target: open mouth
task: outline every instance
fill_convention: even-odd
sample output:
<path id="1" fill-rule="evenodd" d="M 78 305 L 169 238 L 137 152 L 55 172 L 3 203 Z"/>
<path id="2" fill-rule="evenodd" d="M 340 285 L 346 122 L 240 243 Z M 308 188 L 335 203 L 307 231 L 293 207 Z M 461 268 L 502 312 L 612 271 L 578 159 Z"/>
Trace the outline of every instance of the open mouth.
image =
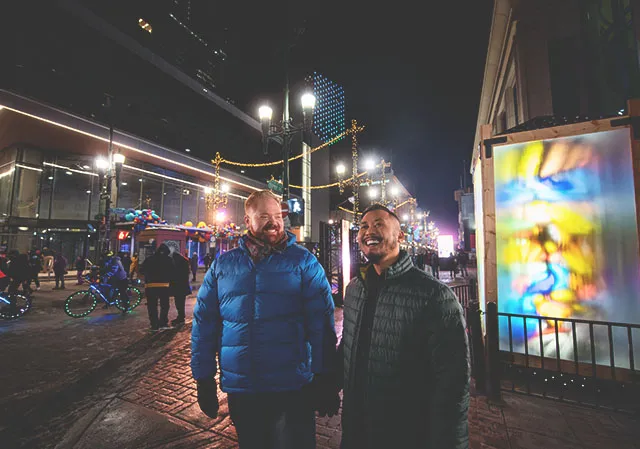
<path id="1" fill-rule="evenodd" d="M 374 247 L 378 246 L 381 242 L 381 239 L 373 237 L 371 237 L 363 239 L 363 243 L 368 247 Z"/>

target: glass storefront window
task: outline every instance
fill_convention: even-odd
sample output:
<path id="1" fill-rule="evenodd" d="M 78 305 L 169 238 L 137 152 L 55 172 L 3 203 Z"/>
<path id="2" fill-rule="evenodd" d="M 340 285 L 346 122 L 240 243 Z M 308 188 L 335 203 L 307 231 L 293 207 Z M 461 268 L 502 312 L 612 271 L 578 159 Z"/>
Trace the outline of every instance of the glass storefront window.
<path id="1" fill-rule="evenodd" d="M 194 226 L 197 225 L 197 191 L 191 186 L 187 186 L 182 189 L 182 222 L 184 223 L 188 221 L 192 222 Z"/>
<path id="2" fill-rule="evenodd" d="M 96 177 L 90 172 L 92 162 L 89 156 L 79 156 L 70 155 L 57 159 L 54 169 L 53 180 L 53 197 L 51 211 L 51 219 L 60 219 L 86 220 L 89 215 L 89 204 L 92 193 L 92 183 L 91 178 Z"/>
<path id="3" fill-rule="evenodd" d="M 14 172 L 15 180 L 15 194 L 14 198 L 12 216 L 28 218 L 37 218 L 39 198 L 40 181 L 42 169 L 33 167 L 29 165 L 19 163 L 16 167 Z"/>
<path id="4" fill-rule="evenodd" d="M 9 215 L 15 167 L 14 164 L 17 151 L 13 148 L 7 148 L 0 151 L 0 222 Z"/>
<path id="5" fill-rule="evenodd" d="M 162 218 L 170 224 L 175 225 L 182 223 L 180 213 L 180 203 L 182 195 L 183 187 L 179 185 L 168 182 L 165 182 Z"/>
<path id="6" fill-rule="evenodd" d="M 140 198 L 141 186 L 139 180 L 140 177 L 134 172 L 125 168 L 124 168 L 120 177 L 120 186 L 118 192 L 117 207 L 126 209 L 131 208 L 136 209 L 140 209 Z"/>
<path id="7" fill-rule="evenodd" d="M 213 215 L 213 209 L 207 209 L 205 198 L 205 194 L 203 190 L 198 189 L 197 193 L 198 195 L 198 222 L 202 221 L 206 223 L 207 225 L 212 223 L 214 218 Z"/>
<path id="8" fill-rule="evenodd" d="M 155 178 L 144 176 L 146 177 L 139 178 L 142 185 L 142 208 L 154 210 L 157 214 L 161 211 L 162 192 L 162 181 Z"/>

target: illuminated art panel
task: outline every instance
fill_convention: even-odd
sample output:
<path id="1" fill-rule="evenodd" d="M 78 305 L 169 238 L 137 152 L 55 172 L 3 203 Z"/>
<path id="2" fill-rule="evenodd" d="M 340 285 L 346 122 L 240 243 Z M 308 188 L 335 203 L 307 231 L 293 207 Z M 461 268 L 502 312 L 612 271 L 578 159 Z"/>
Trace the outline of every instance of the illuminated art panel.
<path id="1" fill-rule="evenodd" d="M 578 136 L 494 147 L 496 214 L 496 242 L 499 312 L 548 317 L 640 324 L 640 285 L 637 228 L 629 130 L 623 129 Z M 558 347 L 562 359 L 574 360 L 573 330 L 570 323 L 560 321 L 559 338 L 556 342 L 554 320 L 544 320 L 541 330 L 536 319 L 526 320 L 526 337 L 524 319 L 512 318 L 512 345 L 515 352 L 524 352 L 525 338 L 529 354 L 539 354 L 542 344 L 545 357 L 556 357 Z M 628 339 L 624 328 L 614 328 L 613 343 L 616 366 L 629 366 Z M 598 363 L 610 364 L 607 327 L 595 325 L 594 329 L 595 355 Z M 589 324 L 579 324 L 575 328 L 578 361 L 591 361 Z M 508 319 L 500 317 L 501 349 L 509 349 L 509 332 Z M 634 342 L 640 341 L 639 331 L 634 330 Z"/>
<path id="2" fill-rule="evenodd" d="M 314 72 L 312 79 L 313 85 L 313 93 L 316 98 L 316 106 L 314 110 L 313 125 L 313 132 L 324 142 L 331 140 L 345 131 L 345 96 L 342 86 L 341 86 L 319 73 Z"/>

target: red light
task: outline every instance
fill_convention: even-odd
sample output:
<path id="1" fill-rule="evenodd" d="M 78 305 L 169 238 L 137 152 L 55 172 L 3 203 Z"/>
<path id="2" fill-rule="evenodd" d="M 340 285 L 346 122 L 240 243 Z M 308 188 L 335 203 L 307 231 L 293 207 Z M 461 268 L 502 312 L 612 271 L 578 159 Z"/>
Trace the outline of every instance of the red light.
<path id="1" fill-rule="evenodd" d="M 118 236 L 118 240 L 124 240 L 128 238 L 130 233 L 129 231 L 119 231 Z"/>

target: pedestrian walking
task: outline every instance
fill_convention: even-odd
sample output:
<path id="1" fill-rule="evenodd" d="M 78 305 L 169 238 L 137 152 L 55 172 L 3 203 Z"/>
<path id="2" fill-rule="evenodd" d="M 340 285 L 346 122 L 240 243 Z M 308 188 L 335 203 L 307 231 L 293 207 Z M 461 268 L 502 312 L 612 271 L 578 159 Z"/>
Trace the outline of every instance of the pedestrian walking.
<path id="1" fill-rule="evenodd" d="M 32 272 L 29 263 L 29 258 L 27 254 L 21 253 L 17 250 L 10 250 L 8 260 L 6 273 L 11 279 L 9 286 L 9 292 L 16 292 L 21 285 L 26 294 L 31 293 L 28 284 L 32 276 Z"/>
<path id="2" fill-rule="evenodd" d="M 212 262 L 212 258 L 210 253 L 208 253 L 204 256 L 203 261 L 205 268 L 205 272 L 208 271 L 209 267 L 210 267 Z"/>
<path id="3" fill-rule="evenodd" d="M 48 248 L 49 247 L 44 247 L 43 250 L 43 255 L 44 269 L 47 274 L 49 280 L 53 271 L 54 255 L 54 251 Z"/>
<path id="4" fill-rule="evenodd" d="M 437 279 L 439 279 L 439 269 L 440 261 L 439 256 L 437 251 L 436 251 L 432 253 L 431 260 L 431 268 L 432 266 L 433 276 Z"/>
<path id="5" fill-rule="evenodd" d="M 28 284 L 30 290 L 30 283 L 34 282 L 36 290 L 40 291 L 40 285 L 39 274 L 43 268 L 43 258 L 40 250 L 35 250 L 30 253 L 29 259 L 29 263 L 31 270 L 31 278 Z"/>
<path id="6" fill-rule="evenodd" d="M 339 409 L 335 371 L 335 348 L 334 307 L 329 283 L 319 262 L 307 249 L 295 243 L 295 235 L 285 232 L 279 199 L 269 191 L 256 191 L 245 202 L 245 223 L 249 232 L 239 240 L 239 247 L 224 253 L 214 260 L 199 291 L 193 319 L 191 369 L 197 382 L 198 404 L 207 416 L 215 418 L 218 412 L 217 386 L 215 376 L 219 360 L 221 389 L 228 393 L 229 412 L 236 429 L 240 449 L 262 448 L 281 449 L 285 448 L 308 449 L 315 448 L 315 422 L 314 409 L 322 415 L 333 416 Z"/>
<path id="7" fill-rule="evenodd" d="M 83 257 L 79 255 L 76 259 L 75 264 L 75 268 L 77 272 L 77 284 L 75 285 L 82 285 L 84 282 L 83 274 L 84 276 L 84 271 L 86 268 L 86 261 Z"/>
<path id="8" fill-rule="evenodd" d="M 150 327 L 152 331 L 168 328 L 168 320 L 170 287 L 170 283 L 173 277 L 175 269 L 174 263 L 169 256 L 170 252 L 169 247 L 164 243 L 159 245 L 156 253 L 146 258 L 145 259 L 140 269 L 145 278 L 148 314 L 150 323 Z M 160 314 L 158 317 L 158 302 L 160 305 Z"/>
<path id="9" fill-rule="evenodd" d="M 133 279 L 132 280 L 137 277 L 139 265 L 139 257 L 137 253 L 134 253 L 132 257 L 131 258 L 131 264 L 129 269 L 130 279 Z"/>
<path id="10" fill-rule="evenodd" d="M 384 206 L 376 204 L 363 211 L 358 236 L 358 244 L 371 265 L 349 283 L 345 297 L 343 337 L 341 343 L 344 379 L 342 425 L 342 449 L 385 449 L 394 447 L 406 449 L 468 449 L 469 353 L 462 308 L 449 288 L 413 265 L 408 254 L 398 246 L 404 237 L 397 216 Z"/>
<path id="11" fill-rule="evenodd" d="M 174 276 L 170 284 L 171 294 L 174 298 L 174 302 L 177 313 L 177 317 L 170 322 L 174 326 L 178 326 L 184 324 L 185 320 L 185 310 L 186 298 L 191 292 L 191 287 L 189 283 L 190 269 L 190 264 L 188 259 L 181 255 L 179 251 L 174 251 L 171 255 L 175 268 Z"/>
<path id="12" fill-rule="evenodd" d="M 461 276 L 466 277 L 468 277 L 468 271 L 467 269 L 469 260 L 469 256 L 467 252 L 463 250 L 460 250 L 458 258 Z"/>
<path id="13" fill-rule="evenodd" d="M 124 252 L 123 254 L 122 252 L 121 262 L 125 271 L 127 275 L 128 278 L 130 276 L 129 275 L 132 263 L 132 260 L 128 252 Z"/>
<path id="14" fill-rule="evenodd" d="M 60 253 L 55 253 L 53 263 L 53 270 L 55 278 L 55 287 L 53 287 L 53 290 L 65 290 L 65 281 L 64 277 L 67 272 L 67 259 Z"/>
<path id="15" fill-rule="evenodd" d="M 452 280 L 455 280 L 458 269 L 458 264 L 457 259 L 454 253 L 450 253 L 450 276 Z"/>
<path id="16" fill-rule="evenodd" d="M 192 282 L 196 282 L 196 275 L 198 267 L 198 257 L 196 252 L 193 252 L 193 253 L 190 260 L 190 266 L 192 274 Z"/>

